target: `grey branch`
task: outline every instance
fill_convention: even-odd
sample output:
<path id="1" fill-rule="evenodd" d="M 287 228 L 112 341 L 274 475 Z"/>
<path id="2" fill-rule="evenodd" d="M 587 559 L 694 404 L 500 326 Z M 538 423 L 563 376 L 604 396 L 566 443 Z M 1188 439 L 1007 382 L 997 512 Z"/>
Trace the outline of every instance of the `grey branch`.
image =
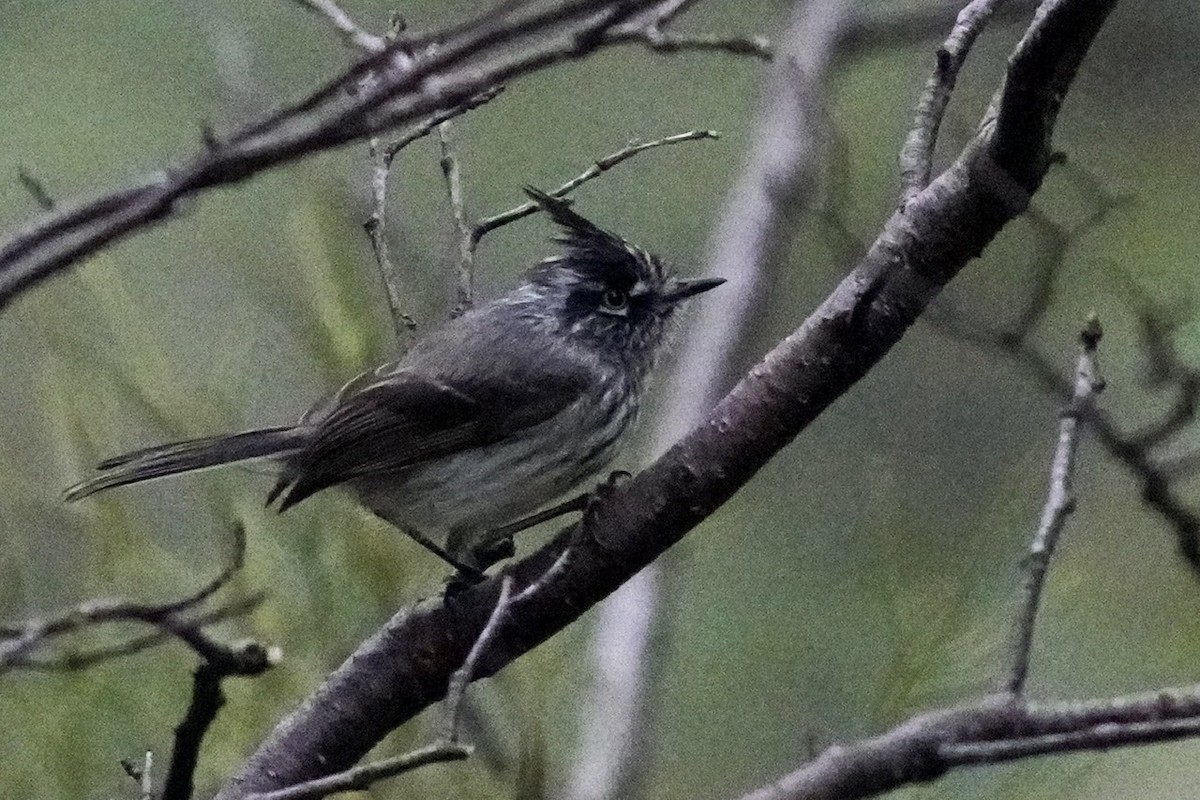
<path id="1" fill-rule="evenodd" d="M 1144 745 L 1200 735 L 1200 685 L 1133 696 L 1044 705 L 1027 703 L 1015 697 L 989 698 L 970 706 L 927 713 L 913 718 L 876 737 L 829 748 L 806 765 L 749 794 L 741 800 L 853 800 L 881 795 L 902 786 L 936 780 L 953 768 L 998 763 L 1019 758 Z"/>
<path id="2" fill-rule="evenodd" d="M 461 178 L 461 168 L 451 140 L 451 123 L 447 120 L 437 127 L 440 156 L 439 163 L 446 183 L 447 193 L 458 242 L 457 303 L 453 311 L 454 316 L 463 314 L 474 305 L 474 256 L 475 248 L 471 225 L 467 222 Z"/>
<path id="3" fill-rule="evenodd" d="M 457 106 L 434 115 L 411 129 L 396 139 L 385 144 L 379 137 L 373 137 L 369 144 L 372 166 L 371 181 L 372 213 L 364 224 L 364 229 L 369 236 L 381 275 L 396 336 L 401 342 L 416 326 L 416 321 L 407 309 L 401 274 L 390 258 L 386 230 L 388 182 L 393 161 L 400 151 L 414 142 L 428 135 L 450 120 L 491 101 L 503 91 L 503 86 L 495 86 Z"/>
<path id="4" fill-rule="evenodd" d="M 1096 351 L 1101 335 L 1100 323 L 1093 318 L 1081 334 L 1081 350 L 1075 371 L 1073 394 L 1060 419 L 1057 445 L 1052 463 L 1049 489 L 1038 527 L 1032 540 L 1025 564 L 1026 578 L 1016 629 L 1010 668 L 1001 689 L 1015 695 L 1023 694 L 1028 671 L 1036 621 L 1048 568 L 1068 518 L 1074 509 L 1073 481 L 1077 452 L 1083 427 L 1092 414 L 1095 396 L 1104 388 L 1096 363 Z"/>
<path id="5" fill-rule="evenodd" d="M 633 142 L 621 149 L 596 161 L 585 171 L 548 193 L 556 197 L 564 197 L 581 185 L 599 176 L 636 155 L 645 151 L 676 143 L 699 140 L 716 140 L 719 135 L 713 130 L 694 130 L 646 142 Z M 471 233 L 471 241 L 475 247 L 482 237 L 496 229 L 536 213 L 539 207 L 531 202 L 525 202 L 510 209 L 479 220 L 473 227 Z"/>
<path id="6" fill-rule="evenodd" d="M 517 590 L 539 581 L 570 547 L 556 578 L 510 611 L 509 619 L 477 667 L 476 678 L 489 676 L 561 630 L 676 543 L 747 483 L 769 460 L 871 369 L 900 339 L 938 292 L 1024 208 L 1022 202 L 1038 189 L 1052 160 L 1051 129 L 1078 67 L 1116 0 L 1049 0 L 1011 57 L 1009 71 L 1021 79 L 1004 83 L 998 118 L 980 131 L 956 161 L 903 209 L 893 214 L 865 256 L 799 328 L 767 354 L 696 427 L 647 468 L 591 506 L 580 524 L 572 525 L 530 555 L 503 568 Z M 427 606 L 393 618 L 328 678 L 324 685 L 268 737 L 219 797 L 227 800 L 318 777 L 353 765 L 387 733 L 444 695 L 450 675 L 460 665 L 492 614 L 503 580 L 495 576 L 456 596 L 453 607 Z M 884 769 L 895 785 L 898 766 L 890 761 Z"/>
<path id="7" fill-rule="evenodd" d="M 467 687 L 474 676 L 478 663 L 495 637 L 496 633 L 509 611 L 512 600 L 512 579 L 506 576 L 502 579 L 500 593 L 492 613 L 461 666 L 452 674 L 448 684 L 445 705 L 445 715 L 440 738 L 446 742 L 457 743 L 460 724 L 462 704 Z"/>
<path id="8" fill-rule="evenodd" d="M 1171 389 L 1176 395 L 1172 408 L 1159 419 L 1131 432 L 1109 413 L 1096 408 L 1090 421 L 1098 442 L 1142 487 L 1142 500 L 1173 529 L 1181 553 L 1194 571 L 1200 571 L 1200 515 L 1186 503 L 1178 483 L 1200 469 L 1200 460 L 1173 460 L 1157 455 L 1157 449 L 1179 435 L 1195 417 L 1200 403 L 1200 371 L 1184 363 L 1171 342 L 1178 326 L 1170 310 L 1151 300 L 1128 277 L 1115 273 L 1132 295 L 1142 338 L 1142 351 L 1148 362 L 1147 386 L 1153 390 Z M 1134 201 L 1131 196 L 1114 193 L 1093 175 L 1067 161 L 1055 167 L 1092 199 L 1093 207 L 1083 220 L 1069 229 L 1055 222 L 1043 211 L 1033 206 L 1025 214 L 1038 240 L 1033 286 L 1027 300 L 1018 308 L 1015 322 L 1004 327 L 987 325 L 945 302 L 938 302 L 923 318 L 942 334 L 987 349 L 1012 360 L 1054 397 L 1068 396 L 1073 385 L 1031 341 L 1032 333 L 1055 301 L 1058 280 L 1073 245 L 1110 216 Z"/>
<path id="9" fill-rule="evenodd" d="M 518 10 L 483 14 L 473 21 L 415 40 L 397 41 L 357 62 L 341 75 L 299 101 L 223 137 L 206 137 L 197 155 L 142 182 L 47 215 L 0 243 L 0 308 L 29 287 L 113 243 L 173 215 L 178 201 L 247 179 L 254 174 L 403 125 L 414 124 L 510 80 L 616 44 L 644 43 L 643 31 L 654 22 L 656 10 L 667 5 L 660 0 L 575 0 L 545 8 L 520 4 Z M 438 47 L 419 46 L 436 40 Z"/>
<path id="10" fill-rule="evenodd" d="M 512 597 L 512 579 L 504 578 L 499 596 L 489 619 L 461 665 L 451 676 L 447 689 L 443 721 L 438 739 L 434 743 L 404 754 L 276 790 L 252 795 L 250 800 L 312 800 L 343 792 L 364 790 L 377 782 L 401 775 L 427 765 L 467 759 L 473 750 L 459 742 L 460 717 L 465 694 L 480 659 L 489 646 L 513 603 L 530 595 L 531 586 L 519 597 Z"/>
<path id="11" fill-rule="evenodd" d="M 264 597 L 260 595 L 205 611 L 199 607 L 228 584 L 244 564 L 245 533 L 239 525 L 235 529 L 235 547 L 228 563 L 215 578 L 192 594 L 174 602 L 153 604 L 124 600 L 92 600 L 55 615 L 14 625 L 0 626 L 0 675 L 15 669 L 49 671 L 84 669 L 114 658 L 125 656 L 173 638 L 182 641 L 204 658 L 220 660 L 226 646 L 205 635 L 203 628 L 216 622 L 247 613 L 258 605 Z M 158 629 L 155 633 L 135 637 L 118 644 L 98 647 L 90 651 L 43 656 L 39 652 L 57 638 L 102 625 L 131 622 L 148 625 Z"/>
<path id="12" fill-rule="evenodd" d="M 917 104 L 914 121 L 900 153 L 901 175 L 901 205 L 905 204 L 928 186 L 932 170 L 933 154 L 944 113 L 956 84 L 958 74 L 977 36 L 1004 0 L 972 0 L 959 14 L 951 32 L 936 54 L 936 66 L 928 80 Z"/>
<path id="13" fill-rule="evenodd" d="M 471 749 L 467 746 L 439 741 L 417 750 L 314 780 L 281 789 L 250 795 L 248 800 L 311 800 L 343 792 L 364 790 L 377 782 L 406 773 L 430 764 L 464 760 L 470 756 Z"/>

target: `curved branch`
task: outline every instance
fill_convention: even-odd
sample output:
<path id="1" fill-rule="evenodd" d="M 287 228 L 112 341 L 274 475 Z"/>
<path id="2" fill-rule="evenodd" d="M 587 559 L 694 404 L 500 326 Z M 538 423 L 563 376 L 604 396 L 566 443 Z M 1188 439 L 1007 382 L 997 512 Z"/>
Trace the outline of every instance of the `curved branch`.
<path id="1" fill-rule="evenodd" d="M 722 505 L 780 450 L 862 377 L 895 345 L 929 302 L 1020 211 L 1046 171 L 1050 142 L 1016 135 L 1006 128 L 1019 118 L 1042 119 L 1039 129 L 1048 138 L 1067 83 L 1116 0 L 1049 0 L 1014 53 L 996 125 L 986 125 L 956 162 L 892 218 L 859 264 L 807 320 L 745 376 L 700 425 L 635 478 L 606 492 L 578 524 L 504 571 L 518 592 L 556 569 L 533 597 L 516 608 L 480 663 L 476 677 L 489 676 L 562 629 L 661 554 Z M 354 763 L 386 734 L 443 696 L 449 679 L 477 639 L 497 601 L 503 577 L 497 576 L 455 597 L 453 603 L 403 611 L 363 645 L 301 707 L 281 723 L 219 797 L 226 800 L 317 777 Z M 1011 77 L 1047 71 L 1060 84 L 1056 93 L 1036 93 Z M 1002 168 L 993 157 L 993 131 L 1005 143 Z"/>
<path id="2" fill-rule="evenodd" d="M 397 41 L 370 55 L 304 99 L 222 139 L 206 134 L 199 154 L 136 185 L 119 190 L 92 201 L 48 215 L 0 243 L 0 309 L 26 289 L 108 245 L 173 214 L 179 200 L 246 179 L 259 172 L 393 128 L 460 105 L 496 85 L 614 44 L 644 44 L 647 27 L 659 24 L 655 10 L 663 0 L 576 0 L 525 14 L 486 12 L 472 22 L 415 40 Z"/>
<path id="3" fill-rule="evenodd" d="M 1048 705 L 1027 704 L 1014 700 L 991 698 L 971 706 L 919 715 L 874 738 L 828 748 L 808 764 L 747 795 L 741 800 L 812 800 L 835 797 L 842 800 L 873 797 L 908 784 L 935 780 L 953 768 L 997 763 L 1020 758 L 1171 741 L 1200 734 L 1200 685 L 1135 696 Z"/>

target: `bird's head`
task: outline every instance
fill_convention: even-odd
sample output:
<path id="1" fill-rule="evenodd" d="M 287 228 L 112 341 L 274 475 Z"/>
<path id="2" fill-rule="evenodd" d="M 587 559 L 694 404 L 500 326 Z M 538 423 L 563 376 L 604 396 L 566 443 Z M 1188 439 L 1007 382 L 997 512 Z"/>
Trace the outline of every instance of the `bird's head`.
<path id="1" fill-rule="evenodd" d="M 519 292 L 530 302 L 527 310 L 543 315 L 542 322 L 552 325 L 555 333 L 604 357 L 618 357 L 642 371 L 648 369 L 668 335 L 672 320 L 683 301 L 724 283 L 722 278 L 683 280 L 676 278 L 658 257 L 601 228 L 575 212 L 566 201 L 527 187 L 526 192 L 564 231 L 556 240 L 565 246 L 564 252 L 541 261 L 530 273 L 530 283 Z"/>

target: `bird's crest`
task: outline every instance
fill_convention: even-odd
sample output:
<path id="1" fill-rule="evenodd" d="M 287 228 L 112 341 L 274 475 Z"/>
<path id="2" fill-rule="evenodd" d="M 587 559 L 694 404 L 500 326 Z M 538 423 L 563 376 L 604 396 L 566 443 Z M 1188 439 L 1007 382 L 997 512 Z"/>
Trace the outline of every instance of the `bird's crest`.
<path id="1" fill-rule="evenodd" d="M 554 239 L 565 246 L 566 253 L 543 260 L 532 269 L 530 279 L 535 283 L 553 283 L 560 279 L 563 270 L 575 273 L 578 279 L 629 288 L 640 280 L 655 283 L 661 282 L 664 278 L 662 264 L 647 252 L 631 244 L 619 236 L 599 227 L 573 210 L 570 201 L 547 194 L 533 187 L 527 186 L 524 192 L 559 225 L 563 228 L 563 233 Z"/>

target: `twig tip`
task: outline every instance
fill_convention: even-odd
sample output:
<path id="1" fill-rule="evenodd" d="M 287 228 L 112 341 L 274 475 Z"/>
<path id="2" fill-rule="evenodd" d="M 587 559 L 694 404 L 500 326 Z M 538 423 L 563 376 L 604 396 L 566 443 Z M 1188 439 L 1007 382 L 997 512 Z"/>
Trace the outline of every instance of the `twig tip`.
<path id="1" fill-rule="evenodd" d="M 1080 339 L 1083 345 L 1087 350 L 1092 351 L 1096 349 L 1103 336 L 1103 330 L 1097 314 L 1093 311 L 1088 317 L 1080 333 Z"/>

